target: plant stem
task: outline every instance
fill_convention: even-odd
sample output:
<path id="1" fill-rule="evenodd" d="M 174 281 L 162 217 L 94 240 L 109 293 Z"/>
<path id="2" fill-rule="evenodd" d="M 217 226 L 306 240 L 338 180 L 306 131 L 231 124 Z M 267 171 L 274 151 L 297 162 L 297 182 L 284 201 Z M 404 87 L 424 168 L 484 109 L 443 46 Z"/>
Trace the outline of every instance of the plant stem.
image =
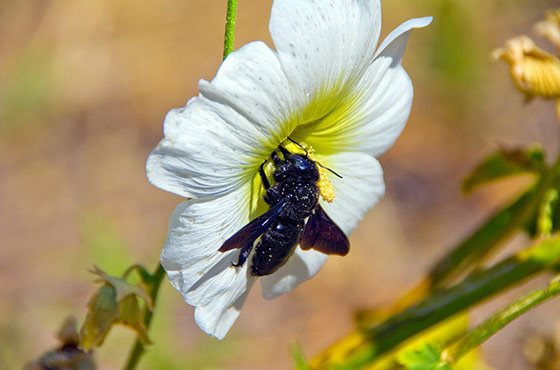
<path id="1" fill-rule="evenodd" d="M 224 59 L 233 51 L 234 45 L 237 10 L 238 0 L 228 0 L 227 7 L 226 23 L 224 41 L 224 51 L 223 55 Z M 134 370 L 145 351 L 145 347 L 137 338 L 131 351 L 127 362 L 123 370 Z M 155 306 L 162 280 L 165 275 L 165 271 L 161 265 L 158 265 L 158 267 L 152 276 L 151 287 L 151 293 L 150 291 L 153 306 Z M 144 324 L 147 331 L 150 327 L 153 316 L 153 312 L 146 307 L 144 309 Z"/>
<path id="2" fill-rule="evenodd" d="M 238 0 L 228 0 L 227 6 L 226 25 L 225 29 L 224 46 L 223 58 L 225 59 L 234 49 L 235 31 L 236 26 L 237 8 Z"/>
<path id="3" fill-rule="evenodd" d="M 470 351 L 479 346 L 489 338 L 517 318 L 526 312 L 547 300 L 555 297 L 560 294 L 560 280 L 554 278 L 546 287 L 532 291 L 504 308 L 499 310 L 481 324 L 472 330 L 444 351 L 443 356 L 446 362 L 452 364 L 457 362 Z"/>
<path id="4" fill-rule="evenodd" d="M 155 309 L 158 295 L 161 284 L 165 275 L 165 271 L 159 263 L 156 271 L 152 274 L 152 279 L 150 283 L 150 295 L 154 309 Z M 131 351 L 128 359 L 124 368 L 124 370 L 131 370 L 135 369 L 145 351 L 145 347 L 139 339 L 137 338 Z M 143 321 L 147 332 L 152 322 L 153 312 L 149 308 L 144 306 Z"/>
<path id="5" fill-rule="evenodd" d="M 545 270 L 560 261 L 560 236 L 555 236 L 526 249 L 488 269 L 472 274 L 456 285 L 447 289 L 435 293 L 421 302 L 393 316 L 376 326 L 349 335 L 336 343 L 309 363 L 312 369 L 324 369 L 344 364 L 345 368 L 355 369 L 370 363 L 418 333 L 472 306 L 481 302 L 485 299 L 518 283 L 537 273 Z"/>

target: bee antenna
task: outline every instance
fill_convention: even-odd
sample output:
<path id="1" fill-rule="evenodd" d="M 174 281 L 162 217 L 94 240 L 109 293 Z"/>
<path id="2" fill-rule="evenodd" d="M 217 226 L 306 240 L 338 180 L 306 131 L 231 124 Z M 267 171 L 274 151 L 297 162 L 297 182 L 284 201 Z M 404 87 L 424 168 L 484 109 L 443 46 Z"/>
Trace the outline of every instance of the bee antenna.
<path id="1" fill-rule="evenodd" d="M 295 144 L 303 150 L 305 151 L 306 155 L 308 154 L 308 150 L 301 144 L 297 142 L 289 137 L 287 137 L 287 141 L 288 140 Z"/>
<path id="2" fill-rule="evenodd" d="M 284 160 L 286 160 L 292 153 L 285 148 L 281 144 L 278 148 L 284 157 Z"/>
<path id="3" fill-rule="evenodd" d="M 336 176 L 342 179 L 343 177 L 337 173 L 333 170 L 325 166 L 318 162 L 316 162 L 319 166 L 327 170 L 332 173 Z"/>

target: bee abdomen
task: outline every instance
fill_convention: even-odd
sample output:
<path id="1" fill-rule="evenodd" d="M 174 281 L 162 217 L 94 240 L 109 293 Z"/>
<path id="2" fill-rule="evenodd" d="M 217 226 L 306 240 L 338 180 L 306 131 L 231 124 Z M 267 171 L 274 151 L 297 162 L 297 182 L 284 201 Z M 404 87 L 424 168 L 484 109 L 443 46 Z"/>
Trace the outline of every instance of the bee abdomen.
<path id="1" fill-rule="evenodd" d="M 287 220 L 278 220 L 265 232 L 255 248 L 255 253 L 252 260 L 251 271 L 252 275 L 257 276 L 263 276 L 271 274 L 276 271 L 287 262 L 297 245 L 304 224 L 303 220 L 295 222 Z"/>

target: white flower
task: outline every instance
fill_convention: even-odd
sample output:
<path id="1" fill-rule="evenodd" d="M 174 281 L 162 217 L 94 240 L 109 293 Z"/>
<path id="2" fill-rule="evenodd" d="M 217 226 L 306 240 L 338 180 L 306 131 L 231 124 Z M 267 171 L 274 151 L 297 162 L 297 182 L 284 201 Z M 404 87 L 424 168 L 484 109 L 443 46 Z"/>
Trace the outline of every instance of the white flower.
<path id="1" fill-rule="evenodd" d="M 270 29 L 276 52 L 260 41 L 249 43 L 228 56 L 211 82 L 199 81 L 200 94 L 188 102 L 186 107 L 170 111 L 164 121 L 164 138 L 148 157 L 147 168 L 148 178 L 155 186 L 190 199 L 177 207 L 170 219 L 169 231 L 161 259 L 171 282 L 189 304 L 195 306 L 195 318 L 202 331 L 222 339 L 235 321 L 250 289 L 257 279 L 247 270 L 249 263 L 240 268 L 231 267 L 239 252 L 234 250 L 225 253 L 217 252 L 225 240 L 267 209 L 262 199 L 264 192 L 257 169 L 288 137 L 314 149 L 316 160 L 340 174 L 344 178 L 330 177 L 337 196 L 332 203 L 321 201 L 322 206 L 347 235 L 384 193 L 383 172 L 376 158 L 385 152 L 399 136 L 409 116 L 413 94 L 412 83 L 400 63 L 411 29 L 427 26 L 432 21 L 429 17 L 409 20 L 397 28 L 376 48 L 380 32 L 381 15 L 380 0 L 275 0 L 271 12 Z M 267 300 L 289 291 L 316 274 L 328 257 L 314 250 L 303 251 L 298 247 L 287 263 L 274 274 L 259 278 L 263 295 Z"/>

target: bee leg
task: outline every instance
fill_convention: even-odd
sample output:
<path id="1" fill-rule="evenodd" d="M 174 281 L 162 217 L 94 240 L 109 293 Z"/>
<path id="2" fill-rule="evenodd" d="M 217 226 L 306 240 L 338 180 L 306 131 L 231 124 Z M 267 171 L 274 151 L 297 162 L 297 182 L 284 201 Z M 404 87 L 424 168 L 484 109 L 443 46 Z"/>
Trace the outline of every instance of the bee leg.
<path id="1" fill-rule="evenodd" d="M 262 183 L 265 190 L 267 190 L 271 187 L 268 179 L 265 172 L 264 167 L 267 162 L 268 161 L 264 161 L 259 168 L 259 174 L 261 178 Z"/>
<path id="2" fill-rule="evenodd" d="M 269 188 L 264 196 L 264 198 L 265 202 L 271 206 L 276 205 L 280 200 L 280 194 L 276 186 L 272 186 L 274 187 Z"/>
<path id="3" fill-rule="evenodd" d="M 274 164 L 277 168 L 278 167 L 285 161 L 281 159 L 276 151 L 274 152 L 273 152 L 271 156 Z"/>
<path id="4" fill-rule="evenodd" d="M 233 262 L 231 266 L 238 267 L 242 267 L 245 263 L 250 254 L 251 251 L 253 247 L 253 242 L 252 242 L 243 246 L 240 251 L 237 262 Z"/>
<path id="5" fill-rule="evenodd" d="M 278 148 L 282 154 L 285 160 L 286 159 L 293 154 L 285 148 L 281 144 Z"/>

